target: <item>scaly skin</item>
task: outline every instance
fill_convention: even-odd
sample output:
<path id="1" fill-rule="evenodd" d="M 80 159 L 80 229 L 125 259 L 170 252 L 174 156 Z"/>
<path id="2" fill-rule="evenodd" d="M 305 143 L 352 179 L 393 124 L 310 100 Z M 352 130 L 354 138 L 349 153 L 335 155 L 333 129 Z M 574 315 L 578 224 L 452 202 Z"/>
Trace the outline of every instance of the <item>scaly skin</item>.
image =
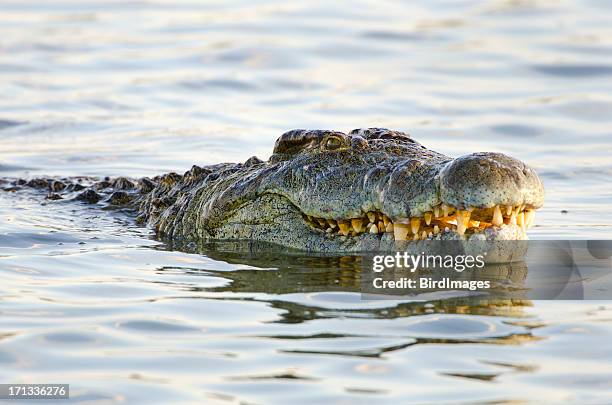
<path id="1" fill-rule="evenodd" d="M 242 164 L 222 164 L 193 168 L 182 176 L 172 173 L 152 179 L 140 179 L 137 186 L 124 179 L 116 179 L 105 188 L 114 193 L 106 200 L 117 205 L 130 204 L 139 211 L 138 221 L 154 228 L 160 237 L 180 242 L 235 239 L 259 240 L 308 251 L 329 252 L 350 252 L 394 249 L 417 243 L 412 239 L 445 240 L 484 240 L 491 241 L 525 239 L 525 222 L 532 211 L 542 206 L 544 195 L 542 183 L 534 171 L 522 162 L 499 153 L 477 153 L 453 159 L 424 147 L 404 133 L 383 129 L 355 129 L 348 134 L 332 131 L 296 130 L 285 133 L 277 140 L 272 157 L 266 163 L 254 157 Z M 410 218 L 417 219 L 423 226 L 405 236 L 400 230 L 410 227 Z M 467 232 L 443 221 L 452 221 L 452 209 L 457 209 L 455 220 L 467 224 Z M 504 214 L 503 223 L 491 224 L 497 204 Z M 441 220 L 444 205 L 452 206 L 448 216 Z M 429 226 L 424 222 L 428 215 L 435 218 Z"/>
<path id="2" fill-rule="evenodd" d="M 491 208 L 496 205 L 523 206 L 537 210 L 543 203 L 543 186 L 534 171 L 521 162 L 501 154 L 481 153 L 453 159 L 427 149 L 403 133 L 381 129 L 352 130 L 348 135 L 339 132 L 297 130 L 286 133 L 277 140 L 272 157 L 266 163 L 253 158 L 243 164 L 224 164 L 200 169 L 194 168 L 182 178 L 162 179 L 154 190 L 144 198 L 140 206 L 142 218 L 162 236 L 176 240 L 237 239 L 261 240 L 308 251 L 339 251 L 392 250 L 398 247 L 392 232 L 374 234 L 367 232 L 355 236 L 327 233 L 310 225 L 303 215 L 338 220 L 363 217 L 371 211 L 383 213 L 397 225 L 403 218 L 420 217 L 442 203 L 461 208 Z M 525 232 L 520 226 L 509 224 L 490 228 L 468 237 L 484 237 L 488 240 L 525 239 Z M 465 239 L 451 230 L 434 235 L 430 239 Z M 169 198 L 166 204 L 156 205 L 159 199 Z"/>

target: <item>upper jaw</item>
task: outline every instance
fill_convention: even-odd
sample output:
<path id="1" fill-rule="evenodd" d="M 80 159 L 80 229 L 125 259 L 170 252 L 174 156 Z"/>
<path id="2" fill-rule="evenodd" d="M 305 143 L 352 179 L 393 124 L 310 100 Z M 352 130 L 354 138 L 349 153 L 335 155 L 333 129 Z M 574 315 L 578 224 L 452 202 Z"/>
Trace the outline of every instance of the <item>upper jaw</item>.
<path id="1" fill-rule="evenodd" d="M 536 173 L 522 162 L 508 156 L 496 153 L 477 153 L 429 165 L 416 165 L 408 159 L 404 165 L 395 166 L 386 179 L 384 186 L 363 201 L 361 209 L 354 207 L 354 200 L 344 213 L 309 213 L 303 217 L 315 229 L 331 235 L 346 236 L 392 233 L 396 240 L 411 240 L 436 239 L 441 234 L 449 233 L 465 239 L 473 234 L 498 234 L 500 229 L 516 228 L 512 235 L 521 239 L 526 239 L 526 230 L 534 224 L 535 210 L 543 205 L 544 189 Z"/>

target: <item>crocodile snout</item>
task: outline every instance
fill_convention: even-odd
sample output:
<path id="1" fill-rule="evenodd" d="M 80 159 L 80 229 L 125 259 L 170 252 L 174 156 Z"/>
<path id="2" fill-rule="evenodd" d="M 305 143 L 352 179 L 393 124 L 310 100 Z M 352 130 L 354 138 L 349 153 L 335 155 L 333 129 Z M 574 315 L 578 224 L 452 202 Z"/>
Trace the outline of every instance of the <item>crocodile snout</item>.
<path id="1" fill-rule="evenodd" d="M 443 168 L 440 174 L 440 196 L 442 201 L 447 204 L 465 208 L 469 207 L 490 208 L 497 205 L 510 206 L 523 206 L 536 209 L 543 205 L 544 197 L 544 189 L 542 183 L 534 170 L 521 161 L 500 153 L 487 153 L 483 152 L 462 156 L 451 161 Z"/>

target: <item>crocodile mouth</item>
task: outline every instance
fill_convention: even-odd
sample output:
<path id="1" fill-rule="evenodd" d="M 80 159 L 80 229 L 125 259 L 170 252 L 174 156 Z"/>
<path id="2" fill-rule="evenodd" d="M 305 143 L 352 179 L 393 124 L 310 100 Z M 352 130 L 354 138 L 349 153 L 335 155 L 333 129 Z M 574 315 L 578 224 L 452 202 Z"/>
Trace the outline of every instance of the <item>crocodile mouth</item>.
<path id="1" fill-rule="evenodd" d="M 420 217 L 400 218 L 392 219 L 380 211 L 369 211 L 360 217 L 343 219 L 323 218 L 302 214 L 306 223 L 315 231 L 338 237 L 355 237 L 365 234 L 372 234 L 381 236 L 386 233 L 393 234 L 395 241 L 412 241 L 435 239 L 441 235 L 449 232 L 467 238 L 474 234 L 482 233 L 492 227 L 501 228 L 505 226 L 516 226 L 521 228 L 523 233 L 534 224 L 535 210 L 532 206 L 521 205 L 517 206 L 505 205 L 496 205 L 490 208 L 470 208 L 463 210 L 447 204 L 436 205 L 431 211 L 426 212 Z"/>

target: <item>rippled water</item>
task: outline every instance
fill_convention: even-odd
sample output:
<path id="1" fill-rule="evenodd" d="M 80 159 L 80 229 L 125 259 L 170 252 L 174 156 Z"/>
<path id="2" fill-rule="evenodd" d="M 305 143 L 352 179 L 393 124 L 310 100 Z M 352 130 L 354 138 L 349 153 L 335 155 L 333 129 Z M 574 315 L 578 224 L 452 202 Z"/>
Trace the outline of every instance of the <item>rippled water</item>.
<path id="1" fill-rule="evenodd" d="M 290 128 L 351 128 L 377 126 L 406 130 L 424 145 L 453 156 L 481 150 L 506 152 L 529 163 L 539 172 L 548 191 L 531 238 L 612 238 L 612 23 L 612 6 L 606 1 L 554 1 L 302 2 L 230 1 L 217 3 L 161 1 L 1 1 L 0 10 L 0 177 L 47 175 L 151 175 L 201 164 L 269 157 L 275 137 Z M 453 298 L 426 302 L 360 300 L 359 273 L 349 258 L 315 259 L 310 257 L 242 254 L 215 246 L 198 254 L 179 252 L 154 240 L 148 230 L 135 227 L 127 214 L 73 204 L 42 205 L 40 195 L 0 192 L 0 382 L 70 383 L 74 403 L 296 403 L 335 402 L 497 403 L 537 400 L 598 404 L 612 401 L 612 307 L 609 302 L 476 302 Z"/>

